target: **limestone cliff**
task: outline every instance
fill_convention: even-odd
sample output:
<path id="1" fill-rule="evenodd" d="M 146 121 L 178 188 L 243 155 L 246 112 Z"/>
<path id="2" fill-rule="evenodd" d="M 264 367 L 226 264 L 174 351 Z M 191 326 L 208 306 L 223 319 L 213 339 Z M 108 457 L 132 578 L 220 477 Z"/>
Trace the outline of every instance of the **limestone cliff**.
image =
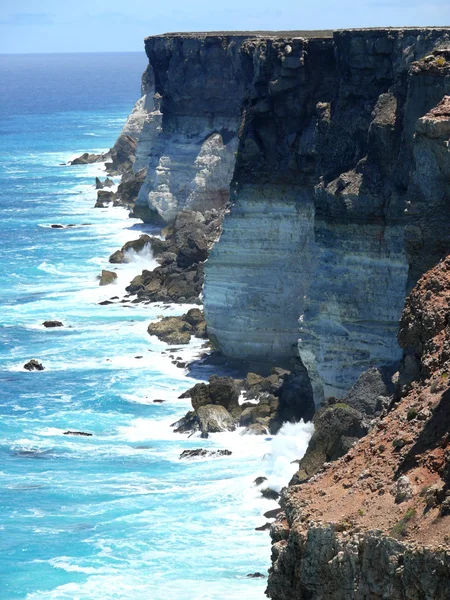
<path id="1" fill-rule="evenodd" d="M 205 211 L 231 206 L 223 224 L 223 232 L 205 265 L 204 305 L 209 334 L 219 349 L 229 357 L 278 364 L 287 364 L 292 356 L 299 356 L 308 371 L 317 404 L 327 395 L 342 397 L 363 371 L 370 367 L 391 363 L 401 357 L 395 334 L 405 295 L 421 274 L 450 250 L 450 230 L 440 224 L 449 222 L 449 158 L 446 125 L 431 125 L 433 111 L 450 91 L 450 28 L 416 28 L 327 32 L 169 34 L 147 38 L 145 43 L 149 66 L 144 76 L 144 96 L 139 102 L 125 133 L 136 141 L 134 171 L 147 170 L 133 213 L 148 221 L 172 222 L 182 209 Z"/>

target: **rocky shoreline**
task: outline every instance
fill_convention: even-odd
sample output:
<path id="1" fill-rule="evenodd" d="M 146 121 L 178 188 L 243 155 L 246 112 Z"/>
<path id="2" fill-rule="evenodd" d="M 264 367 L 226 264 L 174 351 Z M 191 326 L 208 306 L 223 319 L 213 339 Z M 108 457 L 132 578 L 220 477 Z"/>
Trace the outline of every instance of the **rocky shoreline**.
<path id="1" fill-rule="evenodd" d="M 211 364 L 239 363 L 242 375 L 230 378 L 216 375 L 184 392 L 193 408 L 173 425 L 175 433 L 205 437 L 242 426 L 244 435 L 275 435 L 286 422 L 312 421 L 315 430 L 295 474 L 280 494 L 259 481 L 263 495 L 279 502 L 281 507 L 264 515 L 274 521 L 259 528 L 270 531 L 273 546 L 267 593 L 274 600 L 361 600 L 372 598 L 446 600 L 450 581 L 448 518 L 450 514 L 448 378 L 450 367 L 447 313 L 450 300 L 448 219 L 450 108 L 450 29 L 444 28 L 324 32 L 319 35 L 205 34 L 173 34 L 146 39 L 149 66 L 143 77 L 143 92 L 114 147 L 106 155 L 83 154 L 73 165 L 105 160 L 108 176 L 122 176 L 116 192 L 109 181 L 97 181 L 97 208 L 110 204 L 129 207 L 132 215 L 161 228 L 158 235 L 140 235 L 109 256 L 110 264 L 127 263 L 132 253 L 150 252 L 159 265 L 136 276 L 127 287 L 127 301 L 204 305 L 148 325 L 148 333 L 171 345 L 188 344 L 193 336 L 207 340 Z M 207 448 L 198 448 L 182 459 L 205 456 Z"/>

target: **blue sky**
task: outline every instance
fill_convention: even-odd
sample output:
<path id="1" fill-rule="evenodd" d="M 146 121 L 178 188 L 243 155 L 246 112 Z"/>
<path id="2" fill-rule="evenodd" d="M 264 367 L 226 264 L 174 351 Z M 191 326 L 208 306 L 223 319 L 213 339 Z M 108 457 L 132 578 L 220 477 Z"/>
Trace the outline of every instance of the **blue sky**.
<path id="1" fill-rule="evenodd" d="M 119 51 L 142 51 L 144 36 L 171 31 L 199 31 L 273 29 L 279 30 L 302 29 L 329 29 L 355 27 L 416 25 L 450 25 L 450 0 L 342 0 L 338 1 L 324 0 L 225 0 L 97 0 L 0 0 L 0 53 Z"/>

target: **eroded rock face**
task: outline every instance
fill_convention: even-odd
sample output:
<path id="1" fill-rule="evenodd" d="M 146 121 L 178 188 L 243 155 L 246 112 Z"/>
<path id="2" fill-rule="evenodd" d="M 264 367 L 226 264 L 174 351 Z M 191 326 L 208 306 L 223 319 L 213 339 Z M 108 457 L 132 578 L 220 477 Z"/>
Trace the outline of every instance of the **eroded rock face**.
<path id="1" fill-rule="evenodd" d="M 229 196 L 229 187 L 233 172 L 238 141 L 237 137 L 240 121 L 242 99 L 246 82 L 239 55 L 241 45 L 246 35 L 164 35 L 146 38 L 145 47 L 154 76 L 155 94 L 153 98 L 154 106 L 141 134 L 137 154 L 150 156 L 146 179 L 140 191 L 133 214 L 146 220 L 172 222 L 181 209 L 204 211 L 221 208 L 227 203 Z"/>
<path id="2" fill-rule="evenodd" d="M 441 51 L 432 50 L 448 43 L 449 30 L 443 29 L 335 32 L 329 39 L 299 38 L 244 41 L 241 52 L 250 82 L 244 105 L 244 116 L 232 188 L 232 207 L 225 219 L 222 234 L 206 265 L 204 299 L 208 329 L 217 346 L 228 356 L 282 362 L 298 352 L 310 376 L 317 405 L 329 394 L 342 398 L 360 374 L 372 366 L 388 364 L 401 358 L 395 333 L 407 288 L 449 248 L 448 227 L 437 233 L 437 221 L 449 222 L 447 163 L 449 154 L 445 152 L 446 110 L 442 107 L 427 118 L 438 125 L 422 124 L 421 119 L 450 92 L 450 63 Z"/>

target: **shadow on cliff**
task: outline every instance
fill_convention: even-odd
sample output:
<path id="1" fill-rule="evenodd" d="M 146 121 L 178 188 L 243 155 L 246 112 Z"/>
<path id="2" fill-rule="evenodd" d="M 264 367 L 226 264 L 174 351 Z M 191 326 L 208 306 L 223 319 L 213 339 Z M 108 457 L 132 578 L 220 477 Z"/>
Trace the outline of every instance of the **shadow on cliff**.
<path id="1" fill-rule="evenodd" d="M 400 464 L 396 473 L 396 478 L 412 469 L 418 465 L 422 456 L 426 453 L 439 447 L 445 447 L 445 442 L 450 430 L 450 388 L 442 393 L 441 400 L 433 410 L 433 414 L 426 423 L 416 442 L 411 448 Z M 448 469 L 443 473 L 447 486 L 450 485 L 450 473 Z"/>

